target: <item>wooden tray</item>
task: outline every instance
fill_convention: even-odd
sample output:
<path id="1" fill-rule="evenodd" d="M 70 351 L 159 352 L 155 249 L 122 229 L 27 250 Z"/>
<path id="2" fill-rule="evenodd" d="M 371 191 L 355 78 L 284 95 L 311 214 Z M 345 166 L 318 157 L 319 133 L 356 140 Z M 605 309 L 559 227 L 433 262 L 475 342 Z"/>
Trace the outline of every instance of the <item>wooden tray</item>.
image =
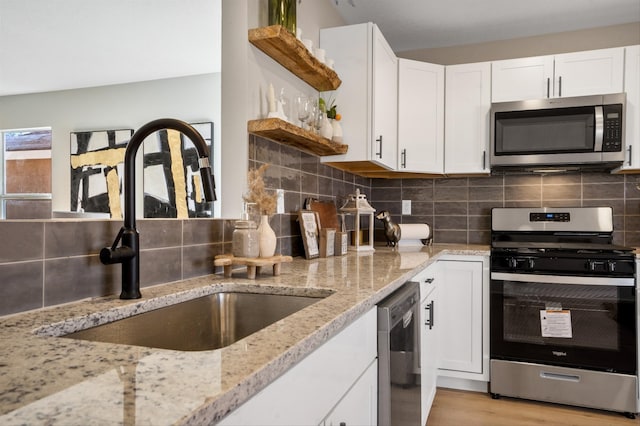
<path id="1" fill-rule="evenodd" d="M 273 276 L 280 276 L 280 267 L 282 263 L 291 262 L 292 256 L 275 255 L 271 257 L 261 258 L 254 258 L 236 257 L 231 254 L 224 254 L 215 256 L 214 265 L 217 266 L 222 266 L 224 269 L 224 277 L 229 279 L 232 275 L 232 267 L 235 265 L 242 265 L 247 266 L 247 275 L 249 279 L 255 279 L 257 274 L 259 275 L 263 266 L 273 266 Z"/>

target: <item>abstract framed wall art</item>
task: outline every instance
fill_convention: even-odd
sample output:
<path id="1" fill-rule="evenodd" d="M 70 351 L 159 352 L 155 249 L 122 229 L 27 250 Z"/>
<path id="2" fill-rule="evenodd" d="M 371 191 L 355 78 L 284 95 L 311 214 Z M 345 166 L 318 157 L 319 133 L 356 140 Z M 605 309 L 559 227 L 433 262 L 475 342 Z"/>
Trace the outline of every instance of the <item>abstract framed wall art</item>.
<path id="1" fill-rule="evenodd" d="M 198 161 L 199 157 L 195 147 L 188 137 L 177 131 L 164 129 L 157 132 L 147 138 L 144 143 L 144 218 L 171 218 L 212 217 L 213 213 L 211 204 L 204 199 Z M 201 135 L 209 147 L 209 152 L 213 153 L 213 122 L 208 122 L 190 123 Z"/>
<path id="2" fill-rule="evenodd" d="M 109 213 L 111 218 L 118 219 L 122 218 L 122 211 L 123 199 L 122 188 L 124 157 L 126 147 L 133 134 L 133 129 L 118 129 L 114 130 L 102 130 L 71 132 L 71 139 L 70 159 L 71 165 L 71 190 L 70 211 Z"/>

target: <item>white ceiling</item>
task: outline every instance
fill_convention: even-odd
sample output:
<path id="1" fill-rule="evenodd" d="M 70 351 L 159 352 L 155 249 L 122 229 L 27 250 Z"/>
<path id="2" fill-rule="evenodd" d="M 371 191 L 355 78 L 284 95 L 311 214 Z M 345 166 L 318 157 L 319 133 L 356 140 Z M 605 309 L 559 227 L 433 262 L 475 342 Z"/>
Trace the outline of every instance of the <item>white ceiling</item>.
<path id="1" fill-rule="evenodd" d="M 372 22 L 377 24 L 395 52 L 411 50 L 471 44 L 614 25 L 640 21 L 640 0 L 438 0 L 327 0 L 335 4 L 341 16 L 349 24 Z"/>

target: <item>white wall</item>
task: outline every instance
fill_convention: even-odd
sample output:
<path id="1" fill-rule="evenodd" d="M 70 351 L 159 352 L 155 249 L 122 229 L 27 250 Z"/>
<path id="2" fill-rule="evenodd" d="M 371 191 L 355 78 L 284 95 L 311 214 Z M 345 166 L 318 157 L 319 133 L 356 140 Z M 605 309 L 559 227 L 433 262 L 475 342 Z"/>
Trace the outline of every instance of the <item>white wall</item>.
<path id="1" fill-rule="evenodd" d="M 50 126 L 52 130 L 52 167 L 54 171 L 52 179 L 52 210 L 68 211 L 70 207 L 70 133 L 75 131 L 113 129 L 137 129 L 148 121 L 165 117 L 181 119 L 188 122 L 210 121 L 214 123 L 214 143 L 213 166 L 219 197 L 221 182 L 221 121 L 220 94 L 221 77 L 218 73 L 144 82 L 33 94 L 0 97 L 0 129 L 11 129 Z M 137 167 L 137 215 L 142 216 L 142 166 Z M 216 203 L 215 214 L 220 217 L 220 203 Z"/>
<path id="2" fill-rule="evenodd" d="M 269 84 L 273 84 L 277 94 L 283 87 L 291 105 L 294 96 L 298 93 L 317 94 L 317 91 L 288 71 L 259 50 L 248 43 L 247 34 L 249 29 L 267 25 L 267 2 L 263 0 L 222 0 L 222 21 L 231 25 L 223 25 L 222 33 L 222 118 L 223 122 L 222 131 L 223 146 L 222 159 L 222 171 L 225 183 L 222 190 L 222 217 L 229 218 L 240 217 L 242 201 L 242 195 L 246 190 L 246 177 L 248 161 L 248 145 L 247 120 L 263 118 L 267 112 L 265 94 Z M 317 46 L 319 35 L 319 28 L 344 24 L 330 0 L 307 0 L 297 5 L 297 22 L 304 32 L 304 37 L 312 39 Z"/>

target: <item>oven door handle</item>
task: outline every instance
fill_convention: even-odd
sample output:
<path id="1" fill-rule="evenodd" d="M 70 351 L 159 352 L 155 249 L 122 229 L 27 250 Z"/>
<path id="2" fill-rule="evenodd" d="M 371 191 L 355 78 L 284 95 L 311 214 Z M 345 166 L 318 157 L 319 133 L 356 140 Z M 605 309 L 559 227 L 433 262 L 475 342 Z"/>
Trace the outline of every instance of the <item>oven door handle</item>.
<path id="1" fill-rule="evenodd" d="M 530 274 L 491 272 L 491 280 L 510 281 L 532 283 L 566 284 L 575 285 L 589 285 L 610 286 L 631 287 L 635 287 L 635 278 L 603 277 L 573 276 L 552 275 Z"/>

